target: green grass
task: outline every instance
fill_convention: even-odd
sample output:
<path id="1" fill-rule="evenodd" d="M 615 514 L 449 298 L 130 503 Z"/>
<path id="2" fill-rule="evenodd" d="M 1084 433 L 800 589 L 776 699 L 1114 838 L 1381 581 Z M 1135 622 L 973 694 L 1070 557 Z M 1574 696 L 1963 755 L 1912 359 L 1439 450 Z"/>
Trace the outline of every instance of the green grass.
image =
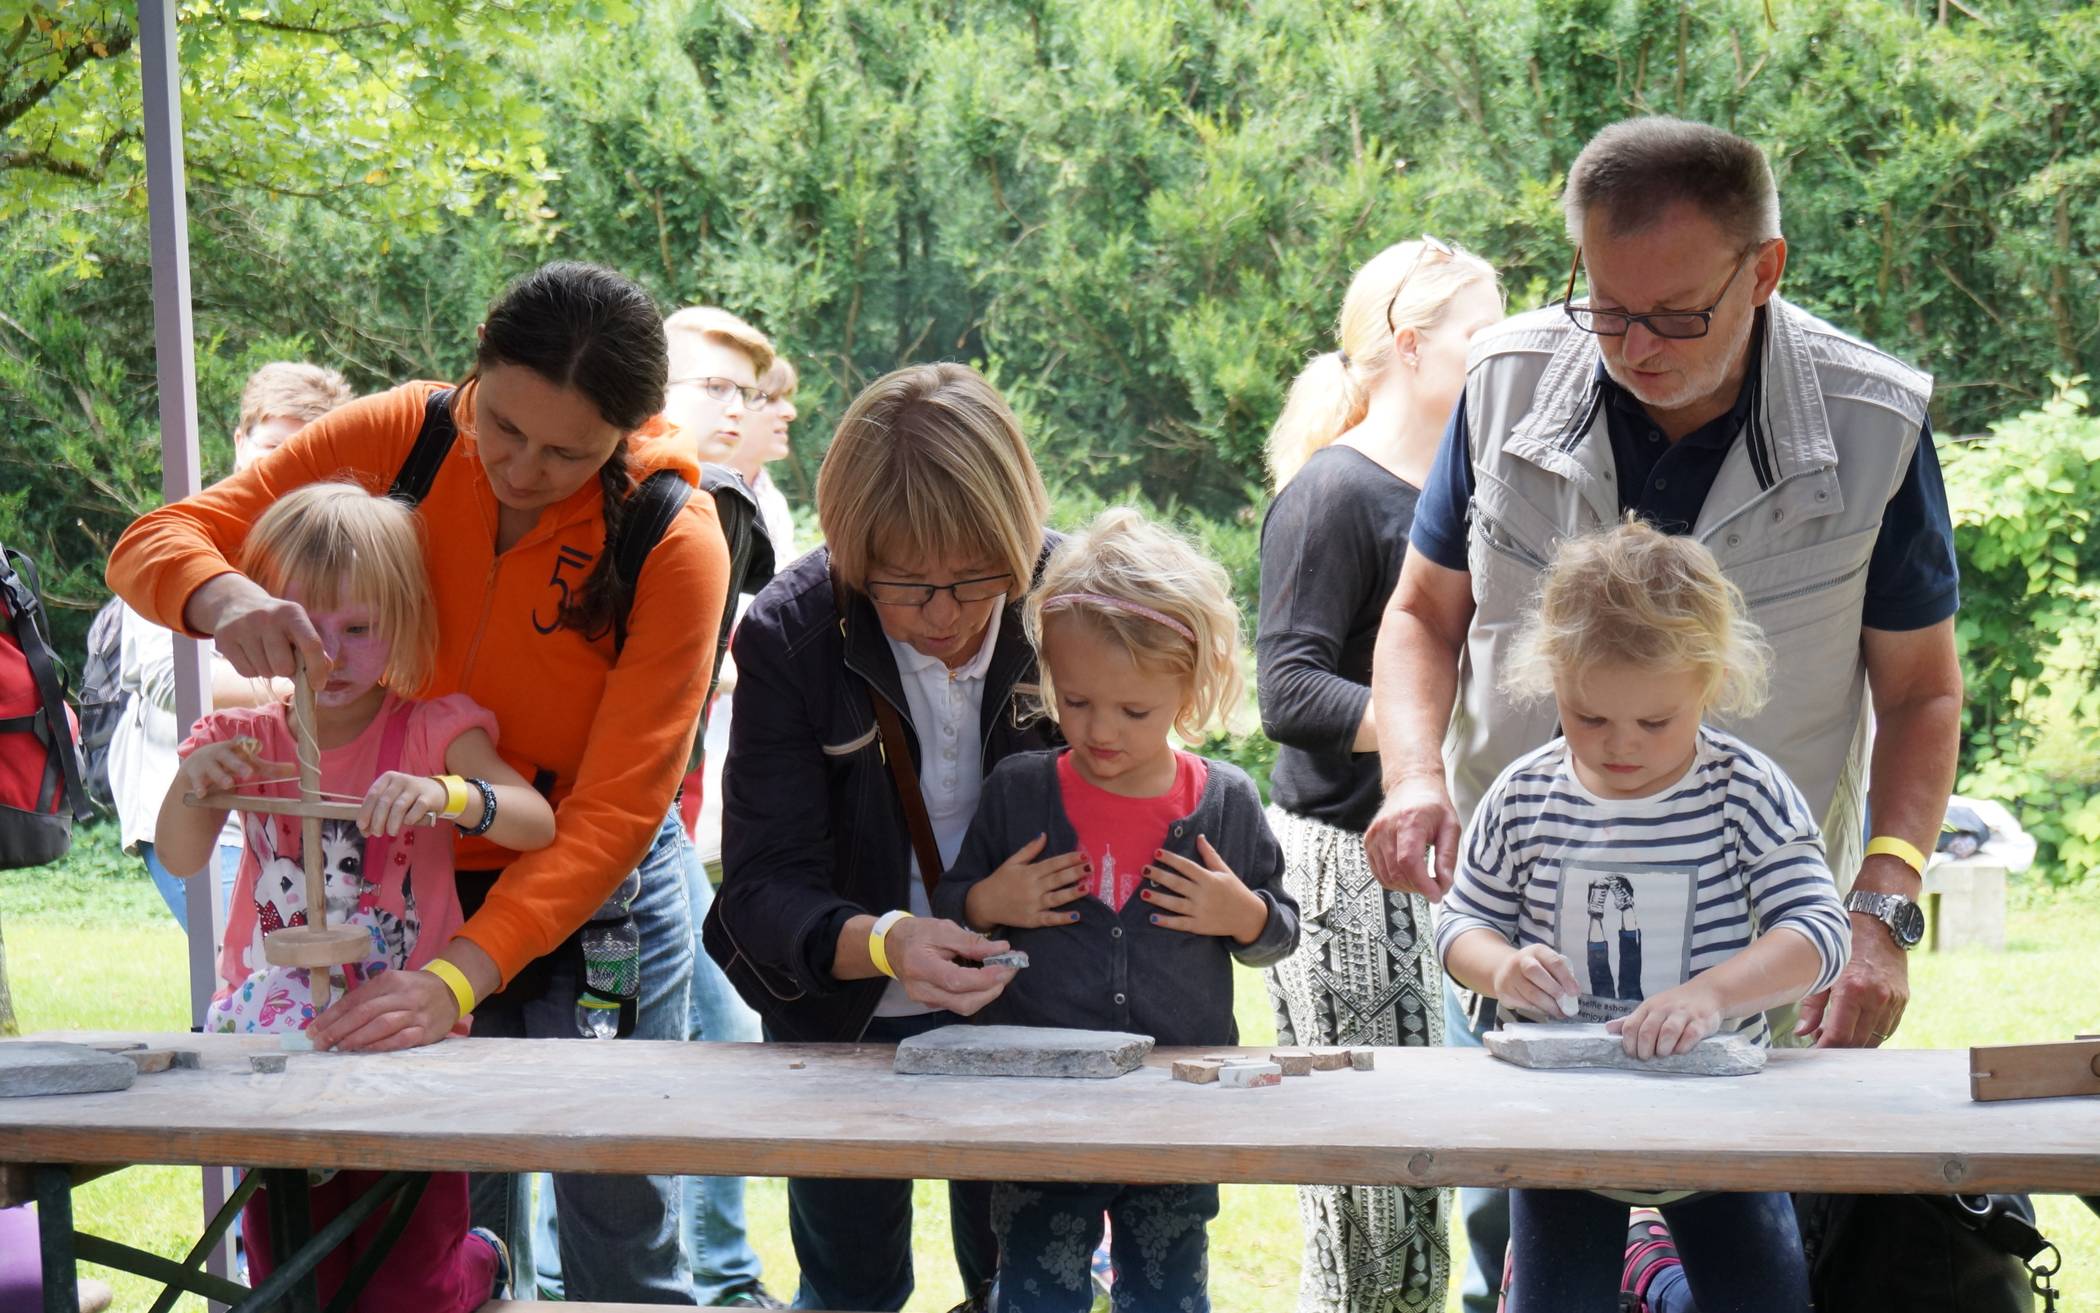
<path id="1" fill-rule="evenodd" d="M 64 865 L 37 871 L 0 873 L 0 924 L 19 1022 L 24 1031 L 79 1028 L 184 1030 L 187 994 L 182 941 L 138 864 L 116 853 L 104 830 L 95 830 Z M 2100 998 L 2089 985 L 2093 944 L 2100 943 L 2100 891 L 2054 893 L 2022 891 L 2009 911 L 2007 951 L 1922 954 L 1913 960 L 1914 1003 L 1896 1042 L 1913 1048 L 2064 1039 L 2100 1024 Z M 1221 1313 L 1283 1309 L 1294 1305 L 1301 1238 L 1294 1189 L 1270 1186 L 1226 1186 L 1221 1216 L 1213 1227 L 1213 1299 Z M 82 1227 L 178 1258 L 200 1227 L 197 1171 L 185 1168 L 140 1168 L 105 1178 L 79 1191 L 75 1207 Z M 2042 1228 L 2064 1253 L 2065 1313 L 2100 1313 L 2100 1222 L 2073 1199 L 2039 1199 Z M 958 1297 L 947 1238 L 945 1191 L 923 1181 L 916 1192 L 916 1258 L 920 1289 L 908 1308 L 916 1313 L 939 1313 Z M 792 1293 L 795 1267 L 786 1229 L 785 1187 L 776 1180 L 754 1180 L 747 1201 L 753 1239 L 775 1292 Z M 1274 1028 L 1258 974 L 1238 974 L 1237 1010 L 1245 1043 L 1270 1043 Z M 117 1310 L 142 1310 L 153 1294 L 145 1282 L 101 1271 L 117 1290 Z M 1454 1269 L 1463 1265 L 1463 1238 L 1454 1237 Z M 188 1299 L 177 1307 L 195 1313 L 202 1302 Z"/>

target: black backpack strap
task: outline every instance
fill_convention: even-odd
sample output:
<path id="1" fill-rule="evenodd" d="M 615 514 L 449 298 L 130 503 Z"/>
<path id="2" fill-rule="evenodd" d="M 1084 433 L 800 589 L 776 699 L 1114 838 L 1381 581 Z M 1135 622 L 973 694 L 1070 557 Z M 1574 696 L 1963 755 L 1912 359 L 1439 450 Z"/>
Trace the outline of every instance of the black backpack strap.
<path id="1" fill-rule="evenodd" d="M 452 411 L 456 389 L 446 388 L 433 393 L 427 398 L 423 422 L 415 442 L 396 475 L 388 491 L 389 496 L 414 506 L 427 496 L 437 474 L 456 440 L 457 430 Z"/>
<path id="2" fill-rule="evenodd" d="M 11 549 L 0 550 L 0 591 L 4 591 L 13 631 L 35 683 L 43 706 L 43 724 L 37 735 L 45 743 L 49 759 L 56 762 L 63 786 L 65 803 L 76 821 L 84 823 L 95 816 L 85 790 L 67 716 L 63 682 L 58 673 L 41 625 L 41 604 L 32 585 L 18 575 L 12 563 L 19 560 L 33 583 L 35 576 L 33 565 Z M 39 798 L 39 807 L 48 805 L 49 794 Z"/>
<path id="3" fill-rule="evenodd" d="M 613 618 L 613 634 L 616 653 L 624 647 L 632 601 L 644 563 L 693 495 L 692 485 L 676 470 L 660 470 L 646 478 L 628 498 L 612 550 L 617 577 L 628 585 Z"/>

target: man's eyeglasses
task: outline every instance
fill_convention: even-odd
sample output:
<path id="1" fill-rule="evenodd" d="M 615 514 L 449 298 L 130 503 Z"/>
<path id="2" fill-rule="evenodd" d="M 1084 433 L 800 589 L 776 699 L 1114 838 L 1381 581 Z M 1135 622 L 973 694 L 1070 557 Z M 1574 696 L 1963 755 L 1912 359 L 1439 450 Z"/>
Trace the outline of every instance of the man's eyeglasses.
<path id="1" fill-rule="evenodd" d="M 1427 256 L 1433 253 L 1447 260 L 1456 257 L 1457 251 L 1453 246 L 1424 232 L 1420 238 L 1416 257 L 1398 283 L 1388 303 L 1386 314 L 1390 334 L 1398 332 L 1393 318 L 1398 299 L 1408 282 Z"/>
<path id="2" fill-rule="evenodd" d="M 1624 336 L 1633 324 L 1639 323 L 1657 337 L 1679 340 L 1698 339 L 1709 333 L 1714 312 L 1726 298 L 1734 283 L 1764 245 L 1760 243 L 1740 252 L 1735 268 L 1715 299 L 1706 307 L 1699 310 L 1640 313 L 1595 308 L 1585 303 L 1572 303 L 1572 294 L 1582 264 L 1582 252 L 1578 247 L 1562 302 L 1564 312 L 1579 329 L 1600 336 Z"/>
<path id="3" fill-rule="evenodd" d="M 943 584 L 920 584 L 870 580 L 865 587 L 870 600 L 879 605 L 902 607 L 922 607 L 930 603 L 936 594 L 945 591 L 959 604 L 979 603 L 1004 596 L 1008 592 L 1013 576 L 1009 571 L 998 574 Z"/>
<path id="4" fill-rule="evenodd" d="M 740 393 L 746 410 L 763 410 L 771 404 L 771 397 L 761 389 L 743 386 L 730 379 L 716 376 L 673 379 L 669 381 L 670 385 L 690 384 L 700 387 L 709 398 L 719 403 L 725 404 Z"/>

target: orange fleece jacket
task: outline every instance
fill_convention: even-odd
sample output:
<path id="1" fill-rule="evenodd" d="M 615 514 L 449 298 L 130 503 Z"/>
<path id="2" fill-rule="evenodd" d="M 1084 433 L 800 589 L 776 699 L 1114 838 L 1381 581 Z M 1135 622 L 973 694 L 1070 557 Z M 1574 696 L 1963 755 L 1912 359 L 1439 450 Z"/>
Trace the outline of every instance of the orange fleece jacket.
<path id="1" fill-rule="evenodd" d="M 464 692 L 496 715 L 501 755 L 529 780 L 545 769 L 554 775 L 557 836 L 551 847 L 521 856 L 477 838 L 459 839 L 459 869 L 506 867 L 484 904 L 459 932 L 494 958 L 505 982 L 578 929 L 641 860 L 666 815 L 694 738 L 726 588 L 729 561 L 711 498 L 696 494 L 648 558 L 637 585 L 626 645 L 616 661 L 610 634 L 593 641 L 552 623 L 563 597 L 585 579 L 605 540 L 598 479 L 543 513 L 536 527 L 501 557 L 494 552 L 498 507 L 476 451 L 473 383 L 468 383 L 455 401 L 459 437 L 420 507 L 428 567 L 439 619 L 438 659 L 424 698 Z M 250 525 L 281 495 L 313 480 L 352 479 L 376 494 L 387 490 L 420 429 L 427 395 L 446 384 L 417 382 L 353 402 L 316 421 L 242 473 L 137 520 L 120 539 L 107 569 L 110 586 L 147 618 L 185 633 L 184 608 L 197 587 L 235 568 Z M 629 441 L 635 478 L 669 467 L 698 485 L 697 455 L 660 417 Z"/>

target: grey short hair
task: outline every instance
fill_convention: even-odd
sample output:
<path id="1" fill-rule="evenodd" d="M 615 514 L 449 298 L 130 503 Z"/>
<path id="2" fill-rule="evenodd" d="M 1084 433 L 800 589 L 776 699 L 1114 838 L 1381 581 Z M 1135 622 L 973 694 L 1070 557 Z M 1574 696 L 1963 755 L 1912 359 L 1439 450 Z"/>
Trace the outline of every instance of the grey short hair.
<path id="1" fill-rule="evenodd" d="M 1570 241 L 1580 246 L 1585 215 L 1593 208 L 1604 211 L 1614 236 L 1640 232 L 1673 202 L 1690 202 L 1746 247 L 1781 235 L 1779 198 L 1765 153 L 1752 142 L 1712 126 L 1664 116 L 1650 116 L 1613 123 L 1590 140 L 1570 168 L 1562 200 Z"/>

